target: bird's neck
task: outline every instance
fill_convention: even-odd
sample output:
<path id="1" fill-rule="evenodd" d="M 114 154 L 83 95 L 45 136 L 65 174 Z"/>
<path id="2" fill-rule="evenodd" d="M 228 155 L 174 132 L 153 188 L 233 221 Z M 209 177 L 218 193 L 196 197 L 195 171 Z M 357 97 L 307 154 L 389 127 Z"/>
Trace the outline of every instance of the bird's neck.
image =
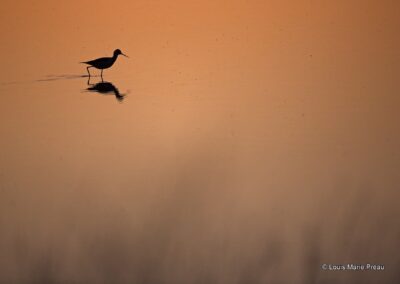
<path id="1" fill-rule="evenodd" d="M 114 54 L 112 58 L 113 61 L 115 62 L 117 60 L 118 54 Z"/>

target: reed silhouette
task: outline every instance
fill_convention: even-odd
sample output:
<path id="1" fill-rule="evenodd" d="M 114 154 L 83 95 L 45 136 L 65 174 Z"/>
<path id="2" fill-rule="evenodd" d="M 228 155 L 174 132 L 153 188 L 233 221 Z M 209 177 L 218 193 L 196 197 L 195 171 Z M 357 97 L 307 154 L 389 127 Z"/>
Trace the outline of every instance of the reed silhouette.
<path id="1" fill-rule="evenodd" d="M 109 68 L 114 64 L 117 59 L 118 55 L 122 55 L 126 57 L 128 57 L 128 56 L 122 53 L 120 49 L 116 49 L 114 52 L 112 57 L 104 57 L 92 60 L 91 61 L 81 62 L 80 63 L 88 64 L 87 71 L 90 78 L 91 75 L 88 69 L 93 67 L 101 70 L 101 77 L 102 79 L 103 70 Z"/>

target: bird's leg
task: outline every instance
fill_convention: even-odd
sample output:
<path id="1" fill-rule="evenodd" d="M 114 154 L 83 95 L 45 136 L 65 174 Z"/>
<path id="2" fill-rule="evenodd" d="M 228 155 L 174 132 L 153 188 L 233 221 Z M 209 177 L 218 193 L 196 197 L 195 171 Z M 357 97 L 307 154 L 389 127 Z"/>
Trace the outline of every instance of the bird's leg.
<path id="1" fill-rule="evenodd" d="M 89 66 L 88 65 L 87 70 L 89 77 L 90 78 L 91 74 L 90 76 L 89 68 L 91 68 L 91 66 Z"/>
<path id="2" fill-rule="evenodd" d="M 103 69 L 101 69 L 101 78 L 103 83 L 103 78 L 102 73 L 103 75 Z"/>

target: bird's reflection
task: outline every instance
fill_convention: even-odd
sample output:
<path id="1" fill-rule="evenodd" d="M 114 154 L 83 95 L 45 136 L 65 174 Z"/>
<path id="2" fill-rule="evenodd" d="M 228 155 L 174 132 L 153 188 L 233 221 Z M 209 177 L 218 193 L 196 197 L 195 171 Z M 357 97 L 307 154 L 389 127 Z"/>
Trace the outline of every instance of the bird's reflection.
<path id="1" fill-rule="evenodd" d="M 125 96 L 125 95 L 120 93 L 118 89 L 110 82 L 103 81 L 93 84 L 90 83 L 90 79 L 89 77 L 88 84 L 90 87 L 87 88 L 88 91 L 95 92 L 99 93 L 104 95 L 113 94 L 118 101 L 121 102 L 122 102 Z"/>

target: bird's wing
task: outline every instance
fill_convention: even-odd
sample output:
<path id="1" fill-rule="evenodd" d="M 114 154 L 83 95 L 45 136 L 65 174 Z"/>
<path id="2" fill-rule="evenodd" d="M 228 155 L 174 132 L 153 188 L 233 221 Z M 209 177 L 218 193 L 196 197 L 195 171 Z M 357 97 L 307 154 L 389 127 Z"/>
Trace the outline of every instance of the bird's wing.
<path id="1" fill-rule="evenodd" d="M 82 62 L 81 63 L 92 65 L 95 65 L 101 62 L 103 62 L 107 60 L 108 58 L 106 57 L 101 58 L 95 59 L 90 61 Z"/>

